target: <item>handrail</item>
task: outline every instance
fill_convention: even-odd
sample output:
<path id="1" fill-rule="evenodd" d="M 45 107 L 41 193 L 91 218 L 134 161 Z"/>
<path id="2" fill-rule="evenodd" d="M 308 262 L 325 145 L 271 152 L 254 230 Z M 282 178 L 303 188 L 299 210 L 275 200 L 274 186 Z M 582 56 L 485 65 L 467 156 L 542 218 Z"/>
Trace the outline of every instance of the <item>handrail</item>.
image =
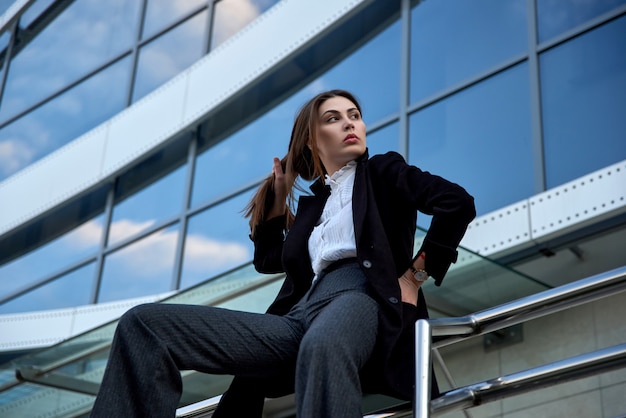
<path id="1" fill-rule="evenodd" d="M 604 372 L 626 365 L 626 343 L 580 355 L 534 368 L 454 389 L 435 399 L 430 402 L 430 412 L 434 415 L 439 415 L 460 409 L 475 406 L 531 391 L 556 384 L 578 379 Z"/>
<path id="2" fill-rule="evenodd" d="M 471 336 L 480 335 L 587 303 L 626 290 L 626 266 L 619 268 L 533 295 L 467 316 L 456 318 L 423 319 L 416 322 L 416 377 L 414 418 L 429 418 L 434 404 L 430 402 L 431 385 L 431 351 L 433 346 L 441 347 Z M 432 344 L 432 336 L 449 337 Z M 463 402 L 454 402 L 455 406 L 464 406 Z M 449 392 L 449 397 L 459 395 L 454 392 Z M 512 383 L 502 382 L 508 386 Z"/>

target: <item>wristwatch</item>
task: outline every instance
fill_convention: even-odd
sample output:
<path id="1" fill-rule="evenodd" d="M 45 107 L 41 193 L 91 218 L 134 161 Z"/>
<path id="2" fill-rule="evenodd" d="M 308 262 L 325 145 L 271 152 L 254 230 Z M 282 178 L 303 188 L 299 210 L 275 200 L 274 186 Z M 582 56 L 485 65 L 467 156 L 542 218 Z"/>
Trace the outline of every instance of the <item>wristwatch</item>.
<path id="1" fill-rule="evenodd" d="M 429 277 L 428 273 L 423 269 L 416 269 L 412 264 L 409 268 L 412 273 L 415 280 L 421 283 L 425 282 Z"/>

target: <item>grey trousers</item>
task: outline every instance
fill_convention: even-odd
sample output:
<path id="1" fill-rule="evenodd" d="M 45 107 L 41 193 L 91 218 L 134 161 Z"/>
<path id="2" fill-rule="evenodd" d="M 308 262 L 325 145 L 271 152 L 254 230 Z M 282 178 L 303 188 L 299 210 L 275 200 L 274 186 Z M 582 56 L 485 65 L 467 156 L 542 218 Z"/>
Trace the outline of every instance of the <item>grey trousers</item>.
<path id="1" fill-rule="evenodd" d="M 378 326 L 378 304 L 370 297 L 366 278 L 357 263 L 342 266 L 320 277 L 297 305 L 285 316 L 249 313 L 204 306 L 161 304 L 148 304 L 135 307 L 122 316 L 118 325 L 100 390 L 90 417 L 174 417 L 182 388 L 180 370 L 196 370 L 204 373 L 264 377 L 295 373 L 295 393 L 298 418 L 339 418 L 362 417 L 359 372 L 371 355 L 375 344 Z"/>

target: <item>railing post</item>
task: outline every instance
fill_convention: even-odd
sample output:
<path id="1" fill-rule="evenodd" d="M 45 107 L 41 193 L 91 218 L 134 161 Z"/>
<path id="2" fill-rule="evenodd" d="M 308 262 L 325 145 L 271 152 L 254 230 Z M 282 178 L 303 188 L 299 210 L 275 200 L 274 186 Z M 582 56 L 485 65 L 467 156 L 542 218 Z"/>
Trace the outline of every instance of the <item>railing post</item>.
<path id="1" fill-rule="evenodd" d="M 428 418 L 430 415 L 431 375 L 431 345 L 432 335 L 430 323 L 425 319 L 421 319 L 416 322 L 415 329 L 415 353 L 416 371 L 415 392 L 413 414 L 413 418 Z"/>

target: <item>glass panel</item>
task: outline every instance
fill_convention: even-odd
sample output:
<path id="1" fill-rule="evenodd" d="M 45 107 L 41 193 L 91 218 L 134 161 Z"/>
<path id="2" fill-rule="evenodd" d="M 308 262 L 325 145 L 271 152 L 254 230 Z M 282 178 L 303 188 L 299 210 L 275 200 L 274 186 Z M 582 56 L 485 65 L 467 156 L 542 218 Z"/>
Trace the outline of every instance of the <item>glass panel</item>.
<path id="1" fill-rule="evenodd" d="M 0 0 L 0 15 L 4 14 L 9 7 L 14 3 L 15 3 L 15 0 Z"/>
<path id="2" fill-rule="evenodd" d="M 614 9 L 621 5 L 626 4 L 626 0 L 537 0 L 538 36 L 540 43 L 588 21 Z"/>
<path id="3" fill-rule="evenodd" d="M 139 53 L 136 78 L 133 96 L 133 102 L 138 100 L 164 83 L 188 67 L 204 55 L 204 36 L 207 18 L 205 11 L 182 23 L 173 29 L 142 47 Z"/>
<path id="4" fill-rule="evenodd" d="M 527 64 L 523 63 L 418 112 L 410 117 L 410 132 L 409 159 L 410 163 L 461 185 L 475 197 L 478 215 L 483 214 L 528 197 L 534 193 L 533 159 L 530 129 L 528 71 Z"/>
<path id="5" fill-rule="evenodd" d="M 389 151 L 398 151 L 399 139 L 399 126 L 397 122 L 371 133 L 367 133 L 367 144 L 370 157 L 377 154 L 383 154 Z"/>
<path id="6" fill-rule="evenodd" d="M 119 203 L 114 207 L 108 243 L 108 246 L 148 229 L 159 221 L 179 213 L 183 207 L 183 190 L 187 165 L 185 165 Z"/>
<path id="7" fill-rule="evenodd" d="M 83 0 L 74 2 L 40 34 L 29 43 L 12 61 L 8 77 L 3 105 L 0 111 L 0 121 L 4 121 L 78 79 L 130 47 L 135 38 L 138 6 L 138 1 L 122 1 Z M 119 90 L 125 91 L 127 82 L 117 82 L 113 88 L 107 88 L 107 93 L 111 92 L 115 96 Z"/>
<path id="8" fill-rule="evenodd" d="M 626 16 L 621 18 L 540 55 L 543 120 L 547 185 L 553 187 L 626 158 L 626 143 L 624 136 L 626 121 L 623 114 L 626 107 L 626 24 Z"/>
<path id="9" fill-rule="evenodd" d="M 28 8 L 22 15 L 19 23 L 21 28 L 26 28 L 46 10 L 55 0 L 37 0 L 30 6 Z M 11 0 L 12 4 L 16 0 Z"/>
<path id="10" fill-rule="evenodd" d="M 95 256 L 95 252 L 101 241 L 103 226 L 103 216 L 99 216 L 83 224 L 42 247 L 6 264 L 0 266 L 0 297 L 32 284 L 41 279 L 58 271 L 65 266 L 69 266 L 91 255 Z"/>
<path id="11" fill-rule="evenodd" d="M 326 90 L 337 88 L 351 91 L 361 103 L 364 121 L 371 123 L 398 111 L 400 101 L 399 94 L 400 89 L 399 80 L 400 50 L 400 22 L 397 21 L 311 84 L 308 88 L 316 93 Z M 311 99 L 312 94 L 304 100 Z"/>
<path id="12" fill-rule="evenodd" d="M 526 7 L 527 0 L 486 0 L 470 1 L 457 0 L 455 1 L 433 1 L 421 2 L 412 10 L 411 57 L 411 101 L 418 101 L 491 67 L 496 65 L 517 54 L 527 50 Z"/>
<path id="13" fill-rule="evenodd" d="M 219 143 L 197 157 L 194 184 L 192 194 L 192 206 L 218 198 L 252 181 L 270 175 L 273 157 L 282 157 L 286 154 L 295 111 L 306 101 L 304 94 L 299 94 L 287 100 L 260 118 Z"/>
<path id="14" fill-rule="evenodd" d="M 0 181 L 64 145 L 108 119 L 125 107 L 125 91 L 119 86 L 126 86 L 130 61 L 126 58 L 102 71 L 58 97 L 8 125 L 0 129 Z M 3 102 L 3 108 L 11 106 Z"/>
<path id="15" fill-rule="evenodd" d="M 66 308 L 89 304 L 94 281 L 95 265 L 96 264 L 92 263 L 84 267 L 55 280 L 52 282 L 8 302 L 0 305 L 0 314 L 4 314 L 22 312 Z"/>
<path id="16" fill-rule="evenodd" d="M 175 254 L 178 236 L 178 224 L 168 228 L 158 231 L 107 256 L 105 260 L 98 302 L 106 302 L 157 294 L 169 291 L 171 287 Z"/>
<path id="17" fill-rule="evenodd" d="M 229 200 L 192 217 L 189 221 L 188 230 L 185 242 L 185 250 L 181 280 L 181 288 L 186 288 L 247 262 L 251 261 L 253 254 L 253 245 L 249 237 L 250 230 L 247 219 L 242 216 L 242 210 L 252 197 L 252 191 Z"/>
<path id="18" fill-rule="evenodd" d="M 276 0 L 222 0 L 215 3 L 215 7 L 214 14 L 210 49 L 212 50 L 254 20 L 273 5 L 279 2 Z"/>
<path id="19" fill-rule="evenodd" d="M 200 7 L 207 5 L 207 0 L 148 0 L 147 5 L 142 38 L 145 39 L 169 25 L 184 17 Z M 206 18 L 206 14 L 202 15 Z M 207 22 L 205 19 L 205 26 Z"/>

